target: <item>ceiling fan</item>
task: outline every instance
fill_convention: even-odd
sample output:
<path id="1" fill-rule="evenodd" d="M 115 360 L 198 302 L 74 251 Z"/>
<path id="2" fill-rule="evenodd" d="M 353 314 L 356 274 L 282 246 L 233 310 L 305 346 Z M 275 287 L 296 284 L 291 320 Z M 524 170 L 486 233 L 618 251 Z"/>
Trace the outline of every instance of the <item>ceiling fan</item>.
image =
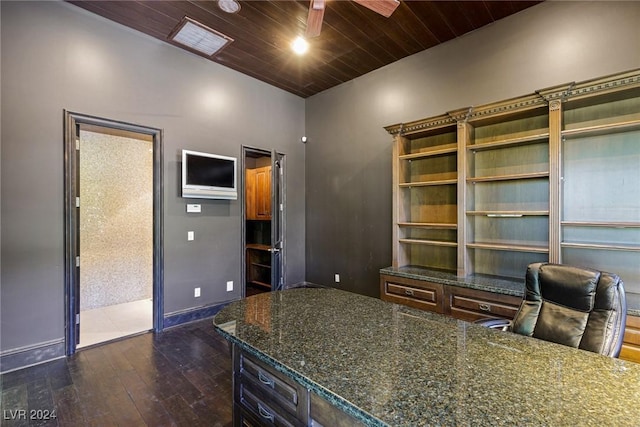
<path id="1" fill-rule="evenodd" d="M 308 38 L 316 37 L 320 35 L 325 8 L 326 0 L 310 0 L 310 4 L 305 35 Z M 393 13 L 400 3 L 400 0 L 352 0 L 355 2 L 379 14 L 388 18 Z"/>

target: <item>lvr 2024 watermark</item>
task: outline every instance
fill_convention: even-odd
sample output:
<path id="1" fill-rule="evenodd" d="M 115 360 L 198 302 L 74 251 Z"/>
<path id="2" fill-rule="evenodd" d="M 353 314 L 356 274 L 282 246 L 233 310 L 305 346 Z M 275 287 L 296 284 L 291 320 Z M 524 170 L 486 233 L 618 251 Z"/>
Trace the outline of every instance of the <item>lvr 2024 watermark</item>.
<path id="1" fill-rule="evenodd" d="M 3 412 L 3 420 L 47 420 L 56 419 L 57 417 L 55 409 L 53 410 L 37 410 L 15 409 L 4 409 Z"/>

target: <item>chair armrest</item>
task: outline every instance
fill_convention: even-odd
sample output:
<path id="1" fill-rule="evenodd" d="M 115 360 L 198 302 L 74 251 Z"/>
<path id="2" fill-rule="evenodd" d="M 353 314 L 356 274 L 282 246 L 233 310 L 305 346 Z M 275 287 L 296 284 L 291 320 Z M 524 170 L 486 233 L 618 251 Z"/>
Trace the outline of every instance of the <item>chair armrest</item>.
<path id="1" fill-rule="evenodd" d="M 492 329 L 498 329 L 504 331 L 508 331 L 512 324 L 510 320 L 499 318 L 486 318 L 484 319 L 478 319 L 473 323 Z"/>

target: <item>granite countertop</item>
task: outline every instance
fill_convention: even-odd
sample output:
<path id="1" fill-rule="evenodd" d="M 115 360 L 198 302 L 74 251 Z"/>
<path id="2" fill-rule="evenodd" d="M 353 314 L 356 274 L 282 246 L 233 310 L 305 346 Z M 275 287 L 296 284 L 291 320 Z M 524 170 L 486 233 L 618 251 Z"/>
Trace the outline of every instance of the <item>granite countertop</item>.
<path id="1" fill-rule="evenodd" d="M 221 310 L 214 319 L 215 329 L 229 340 L 371 426 L 480 425 L 504 426 L 523 425 L 565 426 L 639 425 L 640 411 L 640 365 L 518 335 L 493 330 L 445 316 L 413 309 L 357 294 L 329 288 L 302 288 L 256 295 L 230 304 Z"/>
<path id="2" fill-rule="evenodd" d="M 523 297 L 525 288 L 524 277 L 520 280 L 515 279 L 511 280 L 485 275 L 472 275 L 464 277 L 458 277 L 455 273 L 428 269 L 422 267 L 412 266 L 405 267 L 389 267 L 381 269 L 379 273 L 383 274 L 419 280 L 426 280 L 447 285 L 463 287 L 509 295 Z M 640 316 L 640 294 L 629 292 L 626 293 L 627 307 L 627 314 L 634 316 Z"/>

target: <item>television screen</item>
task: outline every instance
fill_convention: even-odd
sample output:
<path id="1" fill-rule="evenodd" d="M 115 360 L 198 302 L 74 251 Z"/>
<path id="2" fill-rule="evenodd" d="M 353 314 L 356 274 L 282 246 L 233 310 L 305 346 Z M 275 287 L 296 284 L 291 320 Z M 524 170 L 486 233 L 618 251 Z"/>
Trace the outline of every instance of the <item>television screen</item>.
<path id="1" fill-rule="evenodd" d="M 237 158 L 186 150 L 182 150 L 182 197 L 189 198 L 201 198 L 235 200 L 237 199 L 237 175 L 236 177 L 237 162 Z"/>
<path id="2" fill-rule="evenodd" d="M 187 167 L 187 184 L 192 185 L 220 187 L 233 188 L 235 183 L 235 166 L 232 160 L 197 155 L 188 153 L 186 157 Z"/>

